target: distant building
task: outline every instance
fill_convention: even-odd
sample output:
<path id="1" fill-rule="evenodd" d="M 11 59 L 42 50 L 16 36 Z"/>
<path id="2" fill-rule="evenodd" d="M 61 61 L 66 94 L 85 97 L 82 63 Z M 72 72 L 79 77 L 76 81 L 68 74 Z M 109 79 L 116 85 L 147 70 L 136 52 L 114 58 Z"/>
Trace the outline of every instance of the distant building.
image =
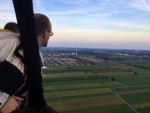
<path id="1" fill-rule="evenodd" d="M 76 49 L 76 56 L 78 56 L 77 47 Z"/>

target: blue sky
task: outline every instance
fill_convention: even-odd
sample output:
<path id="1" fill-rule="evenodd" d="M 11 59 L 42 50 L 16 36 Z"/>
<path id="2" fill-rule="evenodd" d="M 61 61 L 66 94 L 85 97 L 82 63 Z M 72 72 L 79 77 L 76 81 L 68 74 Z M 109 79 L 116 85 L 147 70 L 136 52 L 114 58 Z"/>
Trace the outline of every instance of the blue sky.
<path id="1" fill-rule="evenodd" d="M 52 23 L 53 27 L 54 36 L 49 40 L 48 46 L 53 47 L 59 46 L 60 47 L 81 47 L 104 48 L 127 49 L 150 49 L 150 0 L 33 0 L 34 4 L 34 11 L 39 13 L 43 13 L 47 15 L 50 19 Z M 12 4 L 11 0 L 0 0 L 1 7 L 0 8 L 0 27 L 3 27 L 6 22 L 11 21 L 16 21 Z"/>

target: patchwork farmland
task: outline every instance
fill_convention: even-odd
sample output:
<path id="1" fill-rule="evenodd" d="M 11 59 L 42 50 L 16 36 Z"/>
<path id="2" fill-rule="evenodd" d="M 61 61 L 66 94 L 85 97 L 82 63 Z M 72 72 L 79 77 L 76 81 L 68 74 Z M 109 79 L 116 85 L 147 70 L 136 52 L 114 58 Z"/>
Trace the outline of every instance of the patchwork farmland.
<path id="1" fill-rule="evenodd" d="M 140 63 L 133 65 L 135 61 L 131 62 L 133 57 L 130 56 L 130 65 L 128 64 L 128 60 L 124 61 L 110 60 L 102 59 L 100 64 L 96 63 L 92 65 L 90 61 L 88 65 L 83 64 L 73 65 L 53 65 L 43 69 L 43 72 L 46 76 L 43 78 L 44 92 L 47 103 L 62 113 L 150 113 L 150 70 L 147 68 L 139 67 Z M 145 64 L 142 58 L 142 66 Z M 145 66 L 149 66 L 147 62 Z M 76 58 L 76 62 L 78 62 L 77 60 Z"/>

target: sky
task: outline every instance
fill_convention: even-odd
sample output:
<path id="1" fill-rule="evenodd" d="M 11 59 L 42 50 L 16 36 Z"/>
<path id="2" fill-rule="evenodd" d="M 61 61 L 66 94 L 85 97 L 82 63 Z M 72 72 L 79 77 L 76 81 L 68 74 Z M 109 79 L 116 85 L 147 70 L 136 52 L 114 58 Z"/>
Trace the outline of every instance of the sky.
<path id="1" fill-rule="evenodd" d="M 69 47 L 92 48 L 98 48 L 121 49 L 131 49 L 150 50 L 150 0 L 33 0 L 34 12 L 37 13 L 42 13 L 48 16 L 51 21 L 53 28 L 54 35 L 50 39 L 48 45 L 50 47 Z M 11 0 L 0 0 L 0 28 L 2 28 L 7 22 L 12 21 L 16 22 L 16 20 L 13 5 Z"/>

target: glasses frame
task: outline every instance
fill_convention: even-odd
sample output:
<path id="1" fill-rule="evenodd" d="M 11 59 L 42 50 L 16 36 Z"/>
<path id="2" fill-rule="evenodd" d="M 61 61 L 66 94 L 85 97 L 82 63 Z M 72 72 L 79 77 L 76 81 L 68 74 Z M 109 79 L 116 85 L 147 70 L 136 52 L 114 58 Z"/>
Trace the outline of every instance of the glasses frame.
<path id="1" fill-rule="evenodd" d="M 53 32 L 49 32 L 50 36 L 53 36 L 55 34 Z"/>
<path id="2" fill-rule="evenodd" d="M 46 31 L 49 32 L 50 36 L 53 36 L 55 34 L 49 30 Z"/>

